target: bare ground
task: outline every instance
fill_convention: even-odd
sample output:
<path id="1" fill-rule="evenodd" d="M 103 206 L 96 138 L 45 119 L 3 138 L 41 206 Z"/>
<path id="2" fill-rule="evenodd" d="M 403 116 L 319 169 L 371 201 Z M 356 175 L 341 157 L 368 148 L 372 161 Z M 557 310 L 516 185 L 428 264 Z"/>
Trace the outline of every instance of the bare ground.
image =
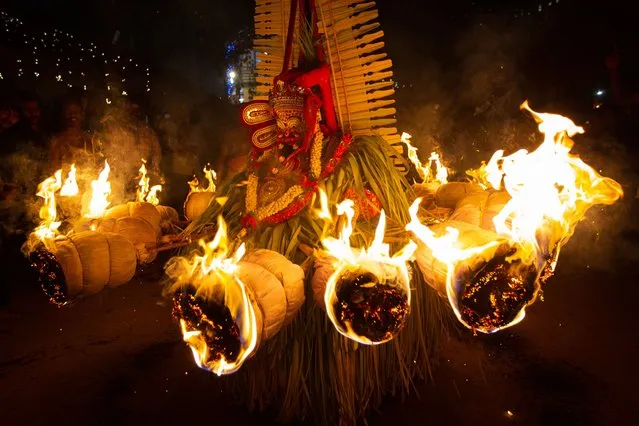
<path id="1" fill-rule="evenodd" d="M 455 334 L 444 344 L 439 365 L 430 383 L 417 383 L 413 394 L 404 401 L 390 397 L 378 412 L 369 415 L 369 425 L 401 424 L 500 425 L 633 425 L 639 417 L 638 369 L 639 347 L 636 325 L 639 278 L 639 240 L 633 226 L 611 239 L 595 237 L 591 227 L 585 226 L 564 251 L 555 277 L 548 283 L 543 300 L 531 307 L 523 323 L 494 336 L 474 336 L 465 330 Z M 170 315 L 170 308 L 161 297 L 158 281 L 151 273 L 124 286 L 96 295 L 68 308 L 59 309 L 47 303 L 37 286 L 27 279 L 13 279 L 10 299 L 0 310 L 0 401 L 2 425 L 120 425 L 198 423 L 235 426 L 272 424 L 270 413 L 250 413 L 213 391 L 215 378 L 195 366 Z"/>

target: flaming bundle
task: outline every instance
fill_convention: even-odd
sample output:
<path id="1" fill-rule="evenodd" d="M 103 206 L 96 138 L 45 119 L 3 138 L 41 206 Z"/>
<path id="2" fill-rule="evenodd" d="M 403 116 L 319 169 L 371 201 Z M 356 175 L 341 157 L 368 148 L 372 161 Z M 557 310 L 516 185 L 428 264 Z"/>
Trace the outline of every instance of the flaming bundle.
<path id="1" fill-rule="evenodd" d="M 106 286 L 117 286 L 128 282 L 133 276 L 136 266 L 135 250 L 129 240 L 119 234 L 87 231 L 66 236 L 59 234 L 60 223 L 57 219 L 56 199 L 55 194 L 68 197 L 77 195 L 76 166 L 72 165 L 63 185 L 61 178 L 63 172 L 59 169 L 54 175 L 41 183 L 37 195 L 45 200 L 40 212 L 41 224 L 34 230 L 25 246 L 27 252 L 38 275 L 41 286 L 52 302 L 62 306 L 76 297 L 96 293 Z M 94 186 L 94 190 L 102 196 L 109 191 L 104 189 L 105 172 Z M 89 206 L 89 212 L 96 212 L 99 203 L 91 202 Z"/>
<path id="2" fill-rule="evenodd" d="M 207 208 L 213 199 L 216 191 L 215 179 L 218 177 L 216 173 L 208 163 L 203 170 L 207 183 L 206 187 L 201 186 L 199 181 L 195 175 L 191 181 L 188 182 L 190 190 L 184 204 L 184 214 L 187 220 L 192 221 L 197 219 Z"/>
<path id="3" fill-rule="evenodd" d="M 543 143 L 532 153 L 522 150 L 504 158 L 503 151 L 498 151 L 480 171 L 472 174 L 482 177 L 482 184 L 500 192 L 482 192 L 474 184 L 461 184 L 444 199 L 450 204 L 458 201 L 449 222 L 428 228 L 420 223 L 417 214 L 420 200 L 415 201 L 411 209 L 412 220 L 407 226 L 423 244 L 417 252 L 417 262 L 431 284 L 446 295 L 458 319 L 468 328 L 485 333 L 491 333 L 518 323 L 525 317 L 525 308 L 536 300 L 542 285 L 554 271 L 561 247 L 568 241 L 577 224 L 593 204 L 613 204 L 623 194 L 620 185 L 611 179 L 602 177 L 580 159 L 570 153 L 573 143 L 570 137 L 584 131 L 567 118 L 557 115 L 535 113 L 524 103 L 521 107 L 532 113 L 545 137 Z"/>
<path id="4" fill-rule="evenodd" d="M 32 252 L 30 256 L 34 268 L 38 274 L 40 285 L 53 303 L 60 305 L 64 305 L 75 298 L 94 294 L 100 291 L 106 286 L 114 287 L 130 282 L 136 270 L 136 253 L 130 241 L 120 234 L 104 232 L 85 231 L 65 237 L 57 237 L 47 249 L 39 248 Z"/>
<path id="5" fill-rule="evenodd" d="M 304 300 L 303 270 L 279 254 L 268 250 L 258 250 L 244 257 L 244 243 L 230 256 L 224 221 L 220 218 L 218 222 L 218 230 L 213 240 L 208 243 L 199 241 L 204 255 L 196 255 L 189 259 L 181 257 L 173 258 L 166 267 L 167 273 L 174 281 L 171 287 L 174 305 L 173 314 L 179 320 L 185 342 L 191 347 L 197 365 L 219 375 L 234 373 L 250 357 L 260 344 L 276 335 L 282 326 L 293 319 Z"/>
<path id="6" fill-rule="evenodd" d="M 24 248 L 38 274 L 40 283 L 52 302 L 62 306 L 75 298 L 96 293 L 106 286 L 116 286 L 128 282 L 134 275 L 138 262 L 146 263 L 156 259 L 161 233 L 161 214 L 154 204 L 146 202 L 133 202 L 108 208 L 110 204 L 111 184 L 109 180 L 110 167 L 107 161 L 97 178 L 90 182 L 90 189 L 79 198 L 80 189 L 76 179 L 77 169 L 71 164 L 66 180 L 62 181 L 62 170 L 58 170 L 54 175 L 41 183 L 37 195 L 45 200 L 40 211 L 41 223 L 30 236 Z M 58 219 L 58 202 L 56 194 L 69 201 L 63 202 L 63 220 Z M 146 195 L 154 195 L 156 191 L 152 187 Z"/>
<path id="7" fill-rule="evenodd" d="M 327 252 L 319 258 L 329 258 L 333 261 L 324 266 L 320 260 L 313 282 L 314 292 L 321 297 L 320 306 L 325 306 L 329 319 L 341 334 L 363 344 L 379 344 L 391 340 L 404 326 L 410 311 L 410 295 L 409 276 L 406 263 L 417 246 L 411 243 L 393 257 L 389 255 L 390 245 L 383 243 L 385 228 L 385 214 L 382 209 L 373 242 L 367 249 L 352 249 L 350 239 L 353 229 L 352 221 L 354 213 L 352 200 L 346 200 L 337 206 L 338 215 L 346 215 L 347 219 L 339 238 L 326 238 L 322 242 Z M 326 279 L 326 269 L 331 273 Z"/>

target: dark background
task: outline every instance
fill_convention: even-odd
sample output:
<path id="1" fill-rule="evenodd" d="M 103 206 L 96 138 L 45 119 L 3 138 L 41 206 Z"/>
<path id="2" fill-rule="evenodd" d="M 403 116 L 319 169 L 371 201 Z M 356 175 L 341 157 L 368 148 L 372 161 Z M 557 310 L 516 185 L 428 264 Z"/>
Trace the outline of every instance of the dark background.
<path id="1" fill-rule="evenodd" d="M 576 140 L 576 150 L 590 165 L 624 184 L 625 198 L 612 207 L 592 209 L 562 253 L 556 276 L 549 282 L 544 299 L 530 308 L 523 323 L 496 335 L 476 337 L 464 330 L 446 340 L 432 381 L 416 383 L 415 392 L 405 401 L 391 397 L 369 420 L 374 425 L 396 424 L 618 426 L 637 424 L 639 396 L 637 390 L 639 350 L 636 327 L 639 254 L 636 191 L 637 118 L 633 108 L 592 109 L 595 90 L 609 90 L 605 57 L 616 48 L 620 52 L 622 85 L 628 93 L 639 92 L 639 35 L 636 12 L 626 2 L 561 0 L 548 7 L 548 1 L 415 1 L 379 0 L 380 20 L 398 84 L 397 101 L 399 129 L 410 131 L 421 151 L 440 146 L 447 164 L 460 172 L 487 159 L 496 148 L 526 146 L 535 124 L 517 108 L 527 98 L 535 109 L 566 114 L 578 123 L 591 123 L 591 131 Z M 213 390 L 215 378 L 196 368 L 160 293 L 161 268 L 117 289 L 103 293 L 62 311 L 47 303 L 37 286 L 19 273 L 16 261 L 2 286 L 9 293 L 0 309 L 0 403 L 3 425 L 52 424 L 82 425 L 215 423 L 241 425 L 269 425 L 275 413 L 249 414 L 244 407 L 228 407 Z M 200 0 L 141 2 L 118 1 L 23 0 L 6 2 L 1 8 L 34 26 L 59 28 L 96 42 L 111 52 L 132 55 L 151 66 L 154 108 L 163 109 L 181 92 L 192 107 L 210 98 L 219 103 L 200 114 L 212 143 L 217 143 L 221 119 L 214 116 L 234 108 L 223 101 L 226 46 L 251 27 L 253 3 L 245 0 L 225 1 Z M 117 44 L 111 44 L 116 30 L 120 32 Z M 228 118 L 224 126 L 240 127 Z M 602 113 L 611 111 L 611 121 Z"/>

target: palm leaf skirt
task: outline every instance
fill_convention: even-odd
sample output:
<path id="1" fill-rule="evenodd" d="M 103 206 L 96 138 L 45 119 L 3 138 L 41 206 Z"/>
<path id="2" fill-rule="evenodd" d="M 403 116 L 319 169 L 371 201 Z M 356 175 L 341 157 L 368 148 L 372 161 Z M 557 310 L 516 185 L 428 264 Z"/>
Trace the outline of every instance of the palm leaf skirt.
<path id="1" fill-rule="evenodd" d="M 412 268 L 411 293 L 411 312 L 405 327 L 396 338 L 385 344 L 374 346 L 360 345 L 342 336 L 336 331 L 323 310 L 314 302 L 310 283 L 313 271 L 311 266 L 307 274 L 305 304 L 294 321 L 261 347 L 254 357 L 245 363 L 241 370 L 233 375 L 216 378 L 222 388 L 232 393 L 235 398 L 254 410 L 275 409 L 278 413 L 278 420 L 285 422 L 298 420 L 318 424 L 354 424 L 363 419 L 368 411 L 377 407 L 385 394 L 408 394 L 415 378 L 428 378 L 435 352 L 448 319 L 445 303 L 424 281 L 418 268 Z M 403 230 L 408 220 L 408 207 L 414 196 L 411 186 L 393 165 L 392 148 L 380 138 L 367 137 L 357 139 L 332 176 L 323 183 L 331 206 L 341 201 L 344 192 L 350 188 L 360 193 L 365 186 L 377 195 L 387 215 L 386 236 L 392 238 L 394 250 L 406 244 L 408 237 Z M 322 236 L 336 231 L 314 217 L 310 207 L 285 223 L 253 230 L 245 239 L 247 246 L 271 249 L 279 252 L 301 265 L 307 258 L 297 247 L 301 243 L 319 248 Z M 217 216 L 221 214 L 227 222 L 230 238 L 240 233 L 245 189 L 240 183 L 246 178 L 244 173 L 221 187 L 218 195 L 228 197 L 224 204 L 214 203 L 198 220 L 185 230 L 185 234 L 196 234 L 215 226 Z M 376 222 L 375 218 L 372 222 L 361 221 L 356 224 L 352 242 L 357 247 L 371 242 Z"/>

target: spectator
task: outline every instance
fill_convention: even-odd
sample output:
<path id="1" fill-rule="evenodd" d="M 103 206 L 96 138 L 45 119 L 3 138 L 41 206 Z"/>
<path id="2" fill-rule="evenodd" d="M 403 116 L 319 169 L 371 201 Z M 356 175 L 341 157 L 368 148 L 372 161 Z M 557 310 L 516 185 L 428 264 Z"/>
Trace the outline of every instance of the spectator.
<path id="1" fill-rule="evenodd" d="M 40 100 L 35 94 L 25 93 L 21 95 L 20 104 L 22 117 L 20 125 L 20 138 L 24 141 L 29 141 L 33 143 L 37 146 L 43 147 L 46 144 L 47 138 L 42 125 L 42 109 Z"/>
<path id="2" fill-rule="evenodd" d="M 63 130 L 51 138 L 49 149 L 49 163 L 52 170 L 56 170 L 62 167 L 75 163 L 78 168 L 93 168 L 98 166 L 100 150 L 98 144 L 95 143 L 91 135 L 83 130 L 84 112 L 81 101 L 74 98 L 66 98 L 63 103 L 62 119 L 63 123 Z"/>

